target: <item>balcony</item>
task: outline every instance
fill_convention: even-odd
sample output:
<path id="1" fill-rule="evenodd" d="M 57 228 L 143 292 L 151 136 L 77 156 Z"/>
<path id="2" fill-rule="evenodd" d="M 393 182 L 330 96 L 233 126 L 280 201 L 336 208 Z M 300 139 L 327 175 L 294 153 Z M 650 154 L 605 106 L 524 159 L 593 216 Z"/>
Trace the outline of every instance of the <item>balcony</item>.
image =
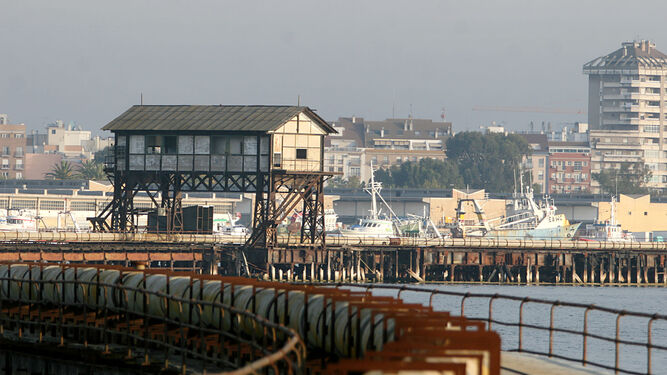
<path id="1" fill-rule="evenodd" d="M 633 92 L 628 94 L 630 99 L 647 100 L 660 100 L 660 94 L 658 93 L 643 93 Z"/>
<path id="2" fill-rule="evenodd" d="M 642 145 L 638 142 L 630 142 L 626 143 L 618 142 L 614 142 L 604 143 L 600 142 L 595 145 L 595 149 L 599 150 L 612 149 L 624 149 L 635 150 L 641 147 Z"/>
<path id="3" fill-rule="evenodd" d="M 625 87 L 639 87 L 656 88 L 660 88 L 660 81 L 640 80 L 621 80 L 620 84 Z"/>
<path id="4" fill-rule="evenodd" d="M 1 169 L 6 170 L 10 169 L 10 167 L 7 163 L 6 165 L 3 164 L 0 168 Z"/>
<path id="5" fill-rule="evenodd" d="M 640 160 L 642 158 L 638 155 L 603 155 L 602 161 L 607 162 L 636 162 Z"/>
<path id="6" fill-rule="evenodd" d="M 607 88 L 618 88 L 621 86 L 621 82 L 616 81 L 616 82 L 603 81 L 602 83 L 602 87 Z"/>
<path id="7" fill-rule="evenodd" d="M 630 108 L 625 106 L 603 106 L 602 109 L 603 112 L 626 112 L 630 110 Z"/>
<path id="8" fill-rule="evenodd" d="M 24 153 L 22 152 L 18 152 L 18 151 L 14 153 L 14 157 L 19 158 L 24 157 Z"/>
<path id="9" fill-rule="evenodd" d="M 22 164 L 20 165 L 15 165 L 14 169 L 17 170 L 23 170 L 24 168 Z"/>

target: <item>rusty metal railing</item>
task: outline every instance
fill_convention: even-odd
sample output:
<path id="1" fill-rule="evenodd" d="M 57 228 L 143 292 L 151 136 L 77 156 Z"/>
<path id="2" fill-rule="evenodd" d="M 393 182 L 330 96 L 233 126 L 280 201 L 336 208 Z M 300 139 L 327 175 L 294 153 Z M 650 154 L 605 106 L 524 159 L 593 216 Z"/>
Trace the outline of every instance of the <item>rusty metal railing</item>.
<path id="1" fill-rule="evenodd" d="M 483 323 L 443 312 L 437 312 L 427 305 L 405 303 L 397 298 L 376 296 L 370 292 L 270 282 L 252 279 L 107 266 L 27 263 L 14 264 L 0 263 L 0 333 L 6 341 L 22 343 L 31 350 L 40 344 L 72 350 L 83 348 L 93 351 L 101 357 L 126 361 L 131 365 L 162 369 L 181 369 L 180 373 L 232 371 L 237 374 L 263 373 L 272 374 L 315 373 L 340 375 L 378 370 L 404 369 L 418 371 L 436 370 L 462 374 L 469 368 L 491 375 L 500 374 L 500 337 Z M 306 344 L 312 356 L 305 357 Z"/>
<path id="2" fill-rule="evenodd" d="M 217 373 L 231 370 L 238 375 L 267 372 L 291 374 L 302 373 L 305 360 L 305 346 L 298 334 L 289 328 L 272 322 L 251 312 L 218 302 L 205 300 L 192 293 L 194 283 L 203 281 L 190 278 L 190 297 L 186 298 L 148 289 L 145 276 L 158 274 L 149 270 L 138 271 L 121 267 L 81 265 L 59 265 L 60 270 L 49 278 L 44 278 L 46 268 L 54 265 L 33 265 L 28 267 L 29 274 L 13 275 L 10 263 L 4 276 L 0 277 L 0 333 L 6 339 L 39 343 L 52 343 L 62 347 L 81 345 L 85 348 L 105 354 L 123 351 L 125 361 L 139 362 L 141 366 L 155 366 L 157 362 L 165 369 L 177 367 L 182 374 L 193 372 Z M 106 283 L 100 277 L 102 271 L 117 270 L 121 281 L 124 275 L 137 274 L 143 275 L 143 280 L 136 286 L 124 285 L 120 282 Z M 220 327 L 204 325 L 202 316 L 208 308 L 212 314 L 219 314 Z M 90 280 L 78 279 L 79 270 L 96 268 L 97 275 Z M 154 303 L 167 308 L 166 314 L 155 313 Z M 224 327 L 223 318 L 229 314 L 231 325 Z M 262 335 L 248 333 L 247 324 L 252 325 L 252 331 Z M 169 313 L 170 308 L 177 307 L 180 311 Z M 183 319 L 174 318 L 174 314 L 187 317 Z"/>
<path id="3" fill-rule="evenodd" d="M 667 315 L 627 311 L 588 304 L 548 300 L 536 298 L 486 293 L 474 293 L 439 290 L 430 288 L 400 285 L 347 283 L 336 283 L 337 288 L 345 287 L 360 288 L 370 291 L 374 289 L 389 290 L 396 292 L 397 298 L 401 298 L 402 293 L 409 292 L 424 294 L 423 300 L 432 308 L 434 304 L 434 297 L 439 295 L 460 298 L 459 307 L 461 316 L 486 322 L 490 331 L 494 326 L 516 328 L 517 346 L 506 350 L 551 357 L 580 363 L 584 366 L 590 365 L 619 373 L 636 375 L 643 374 L 656 374 L 665 369 L 653 366 L 656 353 L 667 356 L 667 346 L 655 342 L 653 334 L 654 323 L 659 322 L 667 323 Z M 621 367 L 621 345 L 646 349 L 645 372 L 635 369 Z M 580 345 L 577 351 L 582 354 L 578 357 L 560 354 L 554 344 L 555 334 L 564 334 L 578 336 Z M 565 308 L 576 309 L 582 313 L 580 322 L 581 330 L 559 327 L 555 323 L 556 310 Z M 615 325 L 614 333 L 612 337 L 591 330 L 591 320 L 589 316 L 591 312 L 610 314 Z M 646 336 L 644 340 L 629 338 L 621 329 L 622 318 L 640 318 L 645 320 Z M 614 345 L 614 356 L 610 363 L 592 359 L 590 353 L 590 338 Z M 500 301 L 510 301 L 519 304 L 518 321 L 513 322 L 497 319 L 494 313 L 494 304 Z M 548 308 L 549 323 L 544 325 L 525 322 L 526 311 L 528 305 L 540 305 Z M 525 329 L 530 329 L 548 334 L 548 346 L 543 349 L 532 346 L 528 348 L 525 344 Z M 488 311 L 485 317 L 466 315 L 466 303 L 474 299 L 485 301 L 488 305 Z M 508 338 L 499 331 L 505 344 Z M 571 313 L 569 319 L 574 319 Z"/>
<path id="4" fill-rule="evenodd" d="M 355 246 L 376 247 L 380 248 L 401 246 L 412 247 L 440 247 L 474 249 L 506 249 L 547 250 L 551 249 L 562 250 L 602 250 L 663 251 L 667 250 L 667 242 L 619 242 L 562 240 L 510 239 L 476 238 L 451 238 L 377 237 L 326 235 L 327 245 L 332 247 Z M 180 234 L 148 233 L 48 232 L 29 232 L 7 231 L 0 233 L 0 242 L 5 243 L 43 242 L 50 243 L 66 243 L 70 242 L 79 243 L 134 242 L 173 243 L 221 244 L 232 245 L 242 245 L 247 240 L 247 235 L 232 235 L 184 233 Z M 298 239 L 286 235 L 278 235 L 278 244 L 283 245 L 300 244 Z"/>

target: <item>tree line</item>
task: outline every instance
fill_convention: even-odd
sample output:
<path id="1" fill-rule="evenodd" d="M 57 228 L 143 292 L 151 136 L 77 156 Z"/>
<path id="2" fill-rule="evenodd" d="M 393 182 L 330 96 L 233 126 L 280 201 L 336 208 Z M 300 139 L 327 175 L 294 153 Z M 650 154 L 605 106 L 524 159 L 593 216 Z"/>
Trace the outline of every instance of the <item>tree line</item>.
<path id="1" fill-rule="evenodd" d="M 449 139 L 446 144 L 446 151 L 447 159 L 439 160 L 427 158 L 414 162 L 407 162 L 385 169 L 381 169 L 376 172 L 376 179 L 388 187 L 442 189 L 470 187 L 471 188 L 481 188 L 495 192 L 510 192 L 514 189 L 517 171 L 521 171 L 521 164 L 525 156 L 530 155 L 531 150 L 529 145 L 524 138 L 513 134 L 485 134 L 478 132 L 462 132 Z"/>
<path id="2" fill-rule="evenodd" d="M 106 176 L 104 172 L 102 163 L 92 160 L 84 160 L 81 164 L 75 165 L 68 161 L 61 161 L 53 166 L 52 170 L 45 175 L 48 179 L 63 180 L 74 179 L 97 180 L 103 180 Z"/>

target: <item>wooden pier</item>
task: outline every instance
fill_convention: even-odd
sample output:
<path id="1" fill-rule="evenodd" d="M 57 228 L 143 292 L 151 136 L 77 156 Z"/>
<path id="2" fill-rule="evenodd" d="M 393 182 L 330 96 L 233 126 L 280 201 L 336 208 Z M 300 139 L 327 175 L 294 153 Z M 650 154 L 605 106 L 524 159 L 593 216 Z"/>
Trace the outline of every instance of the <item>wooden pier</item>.
<path id="1" fill-rule="evenodd" d="M 245 256 L 254 268 L 256 276 L 267 277 L 271 280 L 312 280 L 328 282 L 350 281 L 359 282 L 441 282 L 531 284 L 548 283 L 554 284 L 615 285 L 619 284 L 636 285 L 667 285 L 665 274 L 667 253 L 663 251 L 639 250 L 545 249 L 454 248 L 437 246 L 429 247 L 389 246 L 367 247 L 341 246 L 330 247 L 325 251 L 298 249 L 251 250 Z M 266 267 L 264 273 L 261 267 L 261 263 Z"/>
<path id="2" fill-rule="evenodd" d="M 15 262 L 58 262 L 127 265 L 139 263 L 151 268 L 165 268 L 173 270 L 188 270 L 206 274 L 241 275 L 272 280 L 298 280 L 326 282 L 352 281 L 357 282 L 443 282 L 533 284 L 539 283 L 593 285 L 666 285 L 667 243 L 566 241 L 465 239 L 388 239 L 328 238 L 326 248 L 295 243 L 291 239 L 278 237 L 279 246 L 274 248 L 244 248 L 245 238 L 228 236 L 83 233 L 0 233 L 0 260 Z"/>

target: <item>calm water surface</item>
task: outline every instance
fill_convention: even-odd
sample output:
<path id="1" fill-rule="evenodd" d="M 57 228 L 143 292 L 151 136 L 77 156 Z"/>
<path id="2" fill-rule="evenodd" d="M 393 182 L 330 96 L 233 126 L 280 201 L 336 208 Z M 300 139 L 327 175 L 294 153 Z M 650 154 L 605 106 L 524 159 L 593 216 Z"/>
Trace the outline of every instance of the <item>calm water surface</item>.
<path id="1" fill-rule="evenodd" d="M 657 287 L 592 287 L 570 286 L 507 286 L 485 285 L 453 285 L 431 284 L 420 287 L 448 291 L 497 294 L 591 304 L 623 310 L 667 315 L 667 288 Z M 646 348 L 627 345 L 620 345 L 620 368 L 645 373 L 647 361 L 647 352 Z M 583 344 L 581 336 L 562 333 L 554 333 L 554 353 L 581 360 Z M 646 342 L 647 336 L 648 319 L 641 318 L 623 317 L 620 322 L 620 337 L 625 340 Z M 588 326 L 589 332 L 612 338 L 615 338 L 616 315 L 593 311 L 588 314 L 589 321 Z M 615 354 L 615 344 L 589 337 L 587 347 L 589 360 L 614 366 Z M 556 327 L 581 331 L 583 327 L 584 309 L 557 307 L 554 314 Z M 548 353 L 549 347 L 549 335 L 547 331 L 524 328 L 522 338 L 524 348 Z M 524 305 L 524 323 L 549 327 L 550 305 L 530 304 Z M 517 323 L 519 318 L 519 302 L 496 300 L 493 304 L 493 318 L 500 321 Z M 465 303 L 465 315 L 469 317 L 488 318 L 489 298 L 468 298 Z M 503 350 L 510 350 L 518 348 L 518 328 L 494 325 L 493 329 L 501 335 Z M 436 310 L 446 310 L 460 315 L 461 298 L 437 295 L 432 302 Z M 653 361 L 652 369 L 654 374 L 667 374 L 667 352 L 654 349 L 652 353 Z M 652 333 L 654 344 L 667 346 L 667 322 L 658 321 L 653 324 Z M 429 304 L 429 294 L 404 291 L 400 296 L 407 302 Z M 377 295 L 396 295 L 396 291 L 384 290 L 374 290 Z"/>

